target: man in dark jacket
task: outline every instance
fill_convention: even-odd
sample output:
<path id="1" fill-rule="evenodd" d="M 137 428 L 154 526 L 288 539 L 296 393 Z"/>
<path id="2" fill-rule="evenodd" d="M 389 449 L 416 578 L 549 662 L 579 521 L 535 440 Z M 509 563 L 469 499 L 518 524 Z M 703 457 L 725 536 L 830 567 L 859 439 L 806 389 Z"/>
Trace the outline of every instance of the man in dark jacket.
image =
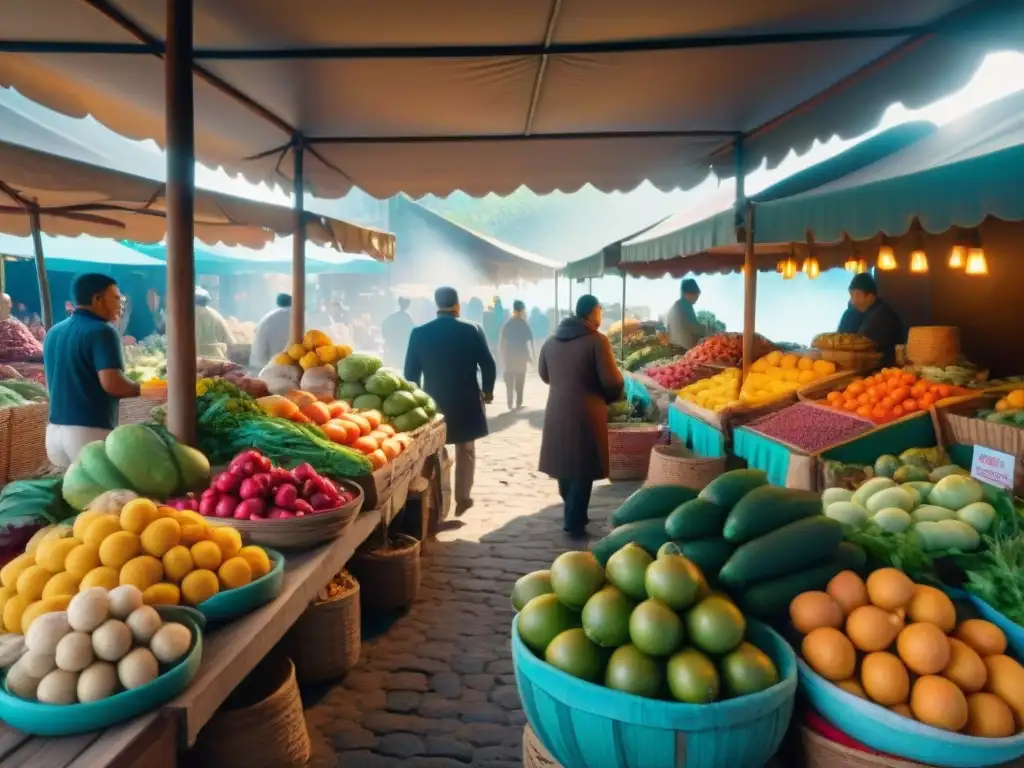
<path id="1" fill-rule="evenodd" d="M 534 357 L 534 337 L 525 317 L 525 303 L 517 299 L 513 304 L 513 314 L 501 329 L 498 345 L 498 357 L 503 373 L 506 385 L 508 410 L 523 408 L 525 381 L 527 367 Z"/>
<path id="2" fill-rule="evenodd" d="M 473 505 L 471 495 L 475 466 L 475 441 L 488 433 L 484 405 L 492 402 L 496 376 L 496 367 L 481 327 L 459 319 L 460 309 L 458 294 L 453 288 L 443 287 L 435 291 L 437 319 L 414 329 L 411 334 L 405 364 L 405 378 L 422 386 L 435 401 L 439 410 L 445 417 L 447 429 L 447 444 L 455 444 L 455 488 L 456 514 L 461 515 Z"/>
<path id="3" fill-rule="evenodd" d="M 878 297 L 878 289 L 874 278 L 867 272 L 855 276 L 849 285 L 850 303 L 855 310 L 861 313 L 861 322 L 857 333 L 872 340 L 882 354 L 881 366 L 892 366 L 895 360 L 895 347 L 905 342 L 906 335 L 902 321 L 896 312 L 888 304 Z"/>
<path id="4" fill-rule="evenodd" d="M 574 316 L 562 321 L 553 337 L 545 343 L 539 355 L 538 369 L 541 379 L 550 386 L 543 430 L 539 470 L 558 480 L 559 492 L 564 502 L 564 529 L 575 538 L 584 536 L 593 481 L 608 477 L 609 459 L 607 415 L 607 404 L 621 397 L 624 384 L 607 337 L 599 332 L 603 310 L 595 296 L 583 295 L 577 302 Z"/>

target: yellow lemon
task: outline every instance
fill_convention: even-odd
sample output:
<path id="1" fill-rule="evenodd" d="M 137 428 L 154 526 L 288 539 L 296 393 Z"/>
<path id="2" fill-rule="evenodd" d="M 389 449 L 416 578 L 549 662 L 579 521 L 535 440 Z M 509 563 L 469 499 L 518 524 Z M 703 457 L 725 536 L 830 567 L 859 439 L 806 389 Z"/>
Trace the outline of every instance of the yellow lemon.
<path id="1" fill-rule="evenodd" d="M 51 572 L 39 565 L 34 565 L 24 570 L 19 576 L 16 585 L 17 593 L 25 597 L 30 601 L 34 601 L 40 599 L 47 583 L 53 575 Z"/>
<path id="2" fill-rule="evenodd" d="M 186 546 L 178 545 L 167 551 L 162 557 L 162 561 L 165 577 L 170 581 L 176 583 L 180 582 L 186 575 L 195 568 L 191 552 Z"/>
<path id="3" fill-rule="evenodd" d="M 178 585 L 161 582 L 148 587 L 143 593 L 143 600 L 146 605 L 179 605 L 181 598 L 180 591 Z"/>
<path id="4" fill-rule="evenodd" d="M 130 560 L 123 565 L 119 573 L 119 585 L 131 585 L 142 591 L 159 582 L 163 577 L 163 567 L 160 560 L 150 555 L 140 555 Z"/>
<path id="5" fill-rule="evenodd" d="M 69 552 L 65 560 L 65 571 L 76 576 L 80 579 L 84 577 L 88 572 L 101 565 L 98 546 L 90 544 L 82 543 L 77 546 Z"/>
<path id="6" fill-rule="evenodd" d="M 66 595 L 74 595 L 78 593 L 81 578 L 67 570 L 55 575 L 47 582 L 42 594 L 42 598 L 44 599 Z"/>
<path id="7" fill-rule="evenodd" d="M 82 539 L 83 543 L 92 544 L 98 547 L 109 536 L 122 530 L 118 517 L 114 515 L 101 515 L 86 526 Z"/>
<path id="8" fill-rule="evenodd" d="M 238 554 L 242 547 L 242 541 L 240 533 L 236 529 L 225 526 L 219 526 L 211 529 L 210 534 L 210 540 L 216 543 L 221 548 L 224 559 L 234 557 Z"/>
<path id="9" fill-rule="evenodd" d="M 21 554 L 10 561 L 0 569 L 0 584 L 5 587 L 10 587 L 14 588 L 20 575 L 23 571 L 36 564 L 33 556 L 26 554 Z"/>
<path id="10" fill-rule="evenodd" d="M 265 576 L 271 569 L 271 563 L 268 555 L 263 548 L 255 545 L 242 547 L 238 555 L 243 558 L 249 563 L 252 573 L 252 579 L 255 580 Z"/>
<path id="11" fill-rule="evenodd" d="M 57 539 L 45 540 L 40 543 L 36 552 L 36 562 L 52 573 L 60 573 L 66 569 L 66 559 L 69 553 L 82 543 L 79 539 L 72 537 Z"/>
<path id="12" fill-rule="evenodd" d="M 6 602 L 3 612 L 3 622 L 5 630 L 9 632 L 17 633 L 21 633 L 21 621 L 23 613 L 28 607 L 31 601 L 27 598 L 21 595 L 15 595 Z"/>
<path id="13" fill-rule="evenodd" d="M 109 591 L 119 586 L 119 575 L 118 571 L 111 567 L 105 566 L 100 566 L 91 570 L 83 577 L 79 587 L 80 591 L 84 591 L 92 587 L 101 587 Z"/>
<path id="14" fill-rule="evenodd" d="M 218 576 L 221 588 L 225 590 L 233 589 L 244 586 L 252 581 L 252 571 L 251 567 L 246 559 L 240 556 L 236 556 L 228 559 L 221 565 L 218 571 Z"/>
<path id="15" fill-rule="evenodd" d="M 101 563 L 105 566 L 118 570 L 127 562 L 141 553 L 141 546 L 139 538 L 135 533 L 121 530 L 108 536 L 99 545 L 99 555 Z"/>
<path id="16" fill-rule="evenodd" d="M 179 544 L 182 534 L 181 526 L 176 520 L 165 517 L 156 520 L 149 524 L 143 532 L 141 536 L 142 549 L 148 554 L 158 558 L 163 556 L 166 552 Z"/>
<path id="17" fill-rule="evenodd" d="M 83 540 L 85 532 L 90 524 L 95 520 L 106 513 L 96 510 L 87 510 L 79 514 L 74 518 L 72 535 L 79 540 Z"/>

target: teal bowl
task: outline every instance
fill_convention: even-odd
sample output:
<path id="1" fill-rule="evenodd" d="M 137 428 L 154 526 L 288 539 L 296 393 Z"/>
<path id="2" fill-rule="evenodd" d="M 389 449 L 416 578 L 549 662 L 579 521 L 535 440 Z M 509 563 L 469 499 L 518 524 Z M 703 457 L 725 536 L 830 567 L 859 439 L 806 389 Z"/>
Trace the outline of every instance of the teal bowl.
<path id="1" fill-rule="evenodd" d="M 156 609 L 166 621 L 174 621 L 187 626 L 193 633 L 192 646 L 185 657 L 154 680 L 136 689 L 121 692 L 100 701 L 67 705 L 56 705 L 24 700 L 8 693 L 5 682 L 0 688 L 0 719 L 8 726 L 24 733 L 48 737 L 68 736 L 107 728 L 154 710 L 186 689 L 198 671 L 202 656 L 202 633 L 205 623 L 203 616 L 195 609 L 177 606 L 160 606 Z"/>
<path id="2" fill-rule="evenodd" d="M 1018 658 L 1024 658 L 1024 628 L 994 608 L 981 598 L 968 592 L 968 598 L 977 611 L 980 617 L 998 626 L 1006 635 L 1009 646 Z"/>
<path id="3" fill-rule="evenodd" d="M 249 613 L 275 600 L 281 593 L 284 582 L 285 559 L 282 553 L 272 549 L 263 547 L 273 563 L 270 572 L 246 585 L 235 589 L 220 592 L 196 606 L 210 624 L 220 624 Z"/>
<path id="4" fill-rule="evenodd" d="M 761 693 L 704 705 L 696 705 L 649 699 L 613 690 L 573 677 L 539 659 L 519 638 L 516 617 L 512 627 L 512 653 L 519 692 L 529 724 L 547 750 L 565 768 L 738 768 L 764 765 L 778 749 L 787 730 L 793 710 L 797 685 L 796 657 L 791 647 L 775 632 L 760 622 L 748 621 L 747 639 L 768 654 L 778 667 L 780 682 Z"/>
<path id="5" fill-rule="evenodd" d="M 852 738 L 878 751 L 928 765 L 955 768 L 977 768 L 1011 763 L 1024 755 L 1024 733 L 1005 738 L 984 738 L 967 736 L 932 727 L 897 714 L 881 706 L 846 692 L 815 673 L 803 660 L 798 660 L 801 693 L 816 711 Z"/>

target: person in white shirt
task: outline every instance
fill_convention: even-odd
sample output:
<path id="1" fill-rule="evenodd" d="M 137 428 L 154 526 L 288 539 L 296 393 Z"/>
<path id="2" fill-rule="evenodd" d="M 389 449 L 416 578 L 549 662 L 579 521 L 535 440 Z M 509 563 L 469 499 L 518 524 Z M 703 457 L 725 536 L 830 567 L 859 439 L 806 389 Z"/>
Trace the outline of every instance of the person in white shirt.
<path id="1" fill-rule="evenodd" d="M 672 346 L 684 350 L 688 350 L 697 344 L 707 333 L 707 328 L 698 321 L 694 307 L 699 298 L 701 293 L 696 280 L 692 279 L 684 279 L 681 285 L 681 297 L 673 305 L 669 312 L 667 320 L 667 326 L 669 342 Z"/>
<path id="2" fill-rule="evenodd" d="M 276 298 L 277 307 L 262 318 L 258 323 L 250 353 L 250 367 L 260 369 L 269 363 L 274 356 L 285 351 L 289 344 L 290 336 L 290 323 L 292 298 L 289 294 L 281 293 Z"/>

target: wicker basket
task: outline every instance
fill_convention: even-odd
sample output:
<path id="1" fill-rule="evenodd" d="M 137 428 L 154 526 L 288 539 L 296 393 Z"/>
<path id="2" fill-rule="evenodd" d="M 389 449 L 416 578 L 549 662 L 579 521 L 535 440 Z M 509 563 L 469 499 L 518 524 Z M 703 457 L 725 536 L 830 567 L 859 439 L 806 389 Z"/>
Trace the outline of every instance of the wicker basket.
<path id="1" fill-rule="evenodd" d="M 661 441 L 662 429 L 659 425 L 640 424 L 636 425 L 609 425 L 609 480 L 643 480 L 647 475 L 651 451 Z"/>
<path id="2" fill-rule="evenodd" d="M 366 610 L 372 612 L 386 612 L 403 610 L 413 602 L 419 590 L 421 579 L 420 542 L 404 533 L 391 536 L 392 546 L 385 550 L 375 548 L 357 552 L 349 563 L 349 570 L 365 589 L 361 589 L 361 599 Z"/>
<path id="3" fill-rule="evenodd" d="M 48 423 L 49 409 L 48 403 L 33 403 L 11 409 L 9 429 L 10 442 L 7 481 L 22 479 L 44 475 L 52 469 L 46 453 L 46 428 Z"/>
<path id="4" fill-rule="evenodd" d="M 844 746 L 821 735 L 806 726 L 800 726 L 800 735 L 806 768 L 928 768 L 925 764 L 875 752 L 867 752 Z M 1024 768 L 1024 758 L 1010 763 L 1004 763 L 992 768 Z"/>
<path id="5" fill-rule="evenodd" d="M 197 765 L 210 768 L 275 768 L 305 764 L 310 758 L 311 748 L 293 663 L 285 656 L 272 651 L 239 686 L 199 734 L 193 753 Z"/>
<path id="6" fill-rule="evenodd" d="M 916 366 L 930 366 L 943 367 L 955 364 L 960 353 L 960 332 L 957 326 L 917 326 L 909 329 L 906 347 L 906 356 L 910 363 Z"/>
<path id="7" fill-rule="evenodd" d="M 543 746 L 528 723 L 524 728 L 523 739 L 523 768 L 561 768 L 561 764 L 557 762 Z"/>
<path id="8" fill-rule="evenodd" d="M 362 510 L 364 496 L 362 490 L 355 482 L 335 481 L 358 494 L 351 502 L 337 509 L 300 518 L 253 520 L 219 519 L 218 523 L 232 527 L 239 531 L 247 542 L 278 549 L 291 550 L 312 548 L 338 537 Z"/>
<path id="9" fill-rule="evenodd" d="M 152 421 L 152 412 L 154 408 L 166 404 L 166 395 L 160 398 L 144 397 L 134 397 L 121 400 L 119 404 L 119 425 L 146 423 Z"/>
<path id="10" fill-rule="evenodd" d="M 296 668 L 296 674 L 300 683 L 312 683 L 341 677 L 354 667 L 359 660 L 361 647 L 360 585 L 353 578 L 354 586 L 346 592 L 327 601 L 311 603 L 287 635 L 287 646 Z"/>
<path id="11" fill-rule="evenodd" d="M 877 352 L 859 351 L 844 349 L 823 348 L 819 350 L 821 355 L 821 359 L 834 362 L 838 368 L 858 372 L 865 372 L 873 370 L 880 366 L 882 359 L 882 354 Z"/>
<path id="12" fill-rule="evenodd" d="M 645 485 L 671 485 L 688 487 L 699 491 L 725 471 L 726 457 L 705 458 L 696 455 L 679 442 L 667 446 L 659 445 L 654 447 L 650 457 L 650 465 Z"/>

